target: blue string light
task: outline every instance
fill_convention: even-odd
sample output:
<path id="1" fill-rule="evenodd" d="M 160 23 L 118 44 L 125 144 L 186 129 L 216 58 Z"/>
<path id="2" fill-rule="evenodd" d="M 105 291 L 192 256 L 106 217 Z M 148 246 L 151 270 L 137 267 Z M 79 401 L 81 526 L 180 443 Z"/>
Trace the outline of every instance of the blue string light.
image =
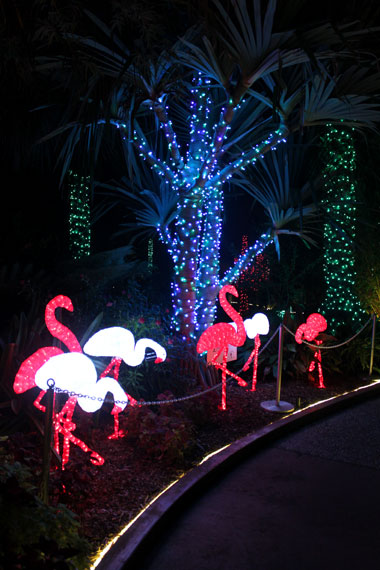
<path id="1" fill-rule="evenodd" d="M 139 154 L 159 176 L 163 177 L 178 197 L 177 215 L 171 227 L 158 224 L 157 229 L 160 240 L 165 244 L 174 265 L 174 277 L 172 285 L 173 316 L 172 321 L 173 328 L 186 338 L 196 336 L 213 323 L 218 295 L 221 286 L 236 280 L 240 274 L 271 241 L 270 236 L 264 235 L 241 255 L 231 269 L 220 280 L 220 254 L 224 205 L 223 185 L 236 173 L 243 170 L 270 149 L 285 141 L 286 128 L 282 126 L 268 136 L 260 143 L 241 152 L 228 164 L 223 161 L 224 149 L 235 113 L 245 101 L 236 106 L 231 99 L 221 108 L 219 118 L 215 122 L 215 103 L 212 97 L 212 84 L 199 73 L 193 77 L 189 107 L 189 140 L 186 151 L 181 153 L 171 120 L 162 98 L 154 103 L 152 107 L 164 133 L 170 153 L 168 164 L 157 157 L 142 134 L 135 132 L 132 142 Z M 120 129 L 126 132 L 127 125 L 121 122 L 112 121 Z"/>

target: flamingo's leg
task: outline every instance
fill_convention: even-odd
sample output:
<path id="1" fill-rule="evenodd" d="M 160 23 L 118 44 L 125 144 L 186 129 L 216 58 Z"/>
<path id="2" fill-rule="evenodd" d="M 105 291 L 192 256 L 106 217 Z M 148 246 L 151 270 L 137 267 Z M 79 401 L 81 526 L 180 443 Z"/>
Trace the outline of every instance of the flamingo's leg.
<path id="1" fill-rule="evenodd" d="M 236 380 L 241 387 L 245 387 L 247 386 L 247 382 L 242 379 L 242 378 L 232 372 L 227 368 L 226 369 L 226 373 Z"/>
<path id="2" fill-rule="evenodd" d="M 101 374 L 99 378 L 103 378 L 111 374 L 117 382 L 118 381 L 119 373 L 122 360 L 121 358 L 117 358 L 115 357 Z M 123 430 L 119 430 L 119 413 L 122 412 L 122 408 L 121 408 L 115 404 L 115 405 L 111 413 L 114 417 L 114 431 L 107 439 L 117 439 L 125 436 L 126 435 Z"/>
<path id="3" fill-rule="evenodd" d="M 311 363 L 310 363 L 308 371 L 310 372 L 314 371 L 315 367 L 315 360 L 317 357 L 317 353 L 316 351 L 313 357 L 314 361 L 313 359 Z"/>
<path id="4" fill-rule="evenodd" d="M 94 465 L 101 465 L 104 463 L 104 459 L 96 452 L 92 450 L 81 440 L 73 435 L 72 431 L 76 429 L 76 424 L 72 422 L 72 418 L 77 401 L 77 397 L 69 397 L 69 398 L 62 409 L 60 413 L 56 414 L 55 427 L 58 435 L 60 432 L 63 436 L 62 465 L 62 470 L 64 470 L 65 466 L 69 459 L 70 443 L 79 446 L 85 453 L 90 452 L 91 455 L 90 460 Z"/>
<path id="5" fill-rule="evenodd" d="M 64 426 L 65 425 L 60 425 L 59 428 L 60 433 L 64 436 L 64 445 L 67 444 L 67 449 L 69 448 L 70 442 L 79 447 L 85 452 L 90 452 L 90 461 L 95 465 L 100 465 L 104 464 L 104 459 L 96 452 L 90 449 L 83 441 L 76 437 L 71 433 L 70 429 Z M 62 458 L 62 470 L 64 469 L 64 465 L 68 462 L 68 454 L 64 464 L 63 457 Z M 64 451 L 65 454 L 65 448 Z"/>
<path id="6" fill-rule="evenodd" d="M 221 410 L 226 410 L 226 377 L 227 363 L 227 359 L 228 347 L 225 347 L 224 350 L 223 354 L 222 373 L 222 401 L 220 407 Z"/>
<path id="7" fill-rule="evenodd" d="M 314 352 L 313 360 L 310 364 L 309 368 L 309 372 L 315 371 L 314 370 L 317 363 L 318 373 L 318 380 L 319 378 L 318 388 L 323 389 L 325 388 L 321 363 L 321 352 L 322 351 L 318 350 Z M 322 344 L 322 340 L 316 340 L 316 344 L 318 345 Z"/>
<path id="8" fill-rule="evenodd" d="M 247 386 L 247 383 L 241 378 L 232 372 L 227 368 L 227 364 L 228 346 L 226 347 L 222 347 L 215 355 L 211 361 L 211 364 L 216 368 L 222 370 L 222 402 L 220 407 L 221 411 L 226 409 L 226 376 L 227 374 L 237 380 L 240 386 Z M 217 360 L 223 351 L 223 361 L 221 365 Z"/>
<path id="9" fill-rule="evenodd" d="M 254 357 L 255 352 L 255 348 L 254 348 L 251 353 L 249 357 L 243 367 L 243 371 L 247 371 L 249 368 L 251 362 Z"/>
<path id="10" fill-rule="evenodd" d="M 54 439 L 54 448 L 58 455 L 59 453 L 60 455 L 59 440 L 59 431 L 57 428 L 57 424 L 54 413 L 54 402 L 53 405 L 53 417 Z M 33 403 L 34 406 L 41 411 L 45 413 L 46 413 L 46 406 L 45 406 L 40 403 L 42 399 L 47 392 L 48 391 L 41 390 L 38 396 L 34 402 Z"/>
<path id="11" fill-rule="evenodd" d="M 104 464 L 104 458 L 103 458 L 96 452 L 90 449 L 83 441 L 76 437 L 70 432 L 68 435 L 68 437 L 73 444 L 78 446 L 79 447 L 85 452 L 90 452 L 90 461 L 95 465 L 100 465 Z"/>
<path id="12" fill-rule="evenodd" d="M 41 390 L 38 396 L 34 402 L 33 403 L 34 406 L 38 409 L 43 412 L 46 412 L 46 406 L 45 406 L 40 403 L 46 392 L 45 390 Z"/>
<path id="13" fill-rule="evenodd" d="M 67 462 L 68 462 L 70 450 L 70 432 L 75 430 L 76 424 L 72 422 L 72 418 L 77 401 L 77 397 L 70 396 L 61 411 L 55 415 L 55 444 L 57 452 L 59 453 L 59 433 L 63 434 L 62 461 L 62 469 L 63 471 Z"/>
<path id="14" fill-rule="evenodd" d="M 109 434 L 108 439 L 116 439 L 120 438 L 125 437 L 126 433 L 122 430 L 119 429 L 119 415 L 123 410 L 119 406 L 115 405 L 111 413 L 114 417 L 114 431 L 110 436 Z"/>
<path id="15" fill-rule="evenodd" d="M 223 346 L 214 356 L 211 361 L 210 364 L 218 368 L 222 368 L 222 367 L 217 361 L 217 360 L 222 353 L 224 349 Z"/>
<path id="16" fill-rule="evenodd" d="M 141 406 L 141 403 L 140 403 L 129 394 L 127 392 L 128 404 L 128 405 L 133 406 Z"/>
<path id="17" fill-rule="evenodd" d="M 116 357 L 112 359 L 110 363 L 102 373 L 101 372 L 100 378 L 103 378 L 110 375 L 112 373 L 113 378 L 118 381 L 120 366 L 122 362 L 122 358 L 116 358 Z"/>
<path id="18" fill-rule="evenodd" d="M 318 388 L 323 389 L 325 388 L 323 376 L 321 361 L 321 352 L 319 349 L 317 358 L 318 370 L 319 381 Z"/>
<path id="19" fill-rule="evenodd" d="M 258 334 L 257 334 L 255 338 L 254 357 L 254 362 L 252 380 L 252 384 L 251 391 L 255 391 L 256 390 L 257 376 L 258 354 L 259 348 L 261 344 L 260 338 Z"/>
<path id="20" fill-rule="evenodd" d="M 243 387 L 245 387 L 247 386 L 247 382 L 242 379 L 242 378 L 235 374 L 226 367 L 225 368 L 225 373 L 237 380 L 238 384 Z M 216 362 L 216 363 L 213 364 L 215 368 L 224 370 L 223 365 L 222 365 Z"/>
<path id="21" fill-rule="evenodd" d="M 259 335 L 258 334 L 255 336 L 254 347 L 248 359 L 244 365 L 243 367 L 243 371 L 247 371 L 252 360 L 254 359 L 253 373 L 252 378 L 252 384 L 251 391 L 255 391 L 256 389 L 257 377 L 257 371 L 258 353 L 261 343 Z"/>

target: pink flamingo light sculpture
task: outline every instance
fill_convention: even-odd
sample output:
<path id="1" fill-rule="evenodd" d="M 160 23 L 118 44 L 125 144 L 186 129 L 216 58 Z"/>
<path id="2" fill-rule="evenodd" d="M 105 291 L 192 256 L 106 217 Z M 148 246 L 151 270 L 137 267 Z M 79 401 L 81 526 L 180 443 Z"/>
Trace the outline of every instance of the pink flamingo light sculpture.
<path id="1" fill-rule="evenodd" d="M 296 331 L 295 335 L 295 339 L 297 343 L 301 344 L 303 340 L 310 342 L 314 340 L 317 345 L 319 345 L 324 341 L 316 339 L 319 333 L 325 331 L 327 327 L 327 322 L 325 318 L 318 313 L 314 313 L 309 315 L 305 323 L 301 324 Z M 317 362 L 319 382 L 318 388 L 325 389 L 321 361 L 321 350 L 316 350 L 314 354 L 313 359 L 309 367 L 309 372 L 311 372 L 315 369 L 315 365 Z"/>
<path id="2" fill-rule="evenodd" d="M 219 298 L 221 306 L 226 313 L 233 321 L 236 326 L 236 331 L 232 324 L 228 323 L 218 323 L 209 327 L 203 332 L 198 341 L 197 346 L 197 352 L 202 353 L 208 350 L 217 349 L 215 354 L 210 363 L 217 368 L 222 369 L 222 400 L 220 410 L 226 410 L 226 375 L 228 374 L 232 377 L 237 380 L 240 386 L 245 386 L 248 384 L 241 378 L 227 369 L 227 357 L 229 345 L 238 347 L 244 344 L 246 337 L 246 333 L 243 320 L 239 314 L 230 304 L 226 298 L 226 294 L 230 293 L 236 297 L 239 297 L 235 287 L 231 285 L 226 285 L 219 291 Z M 219 355 L 223 353 L 223 360 L 221 365 L 217 362 Z"/>
<path id="3" fill-rule="evenodd" d="M 77 358 L 76 366 L 80 364 L 87 369 L 94 366 L 90 359 L 82 354 L 82 349 L 75 335 L 65 326 L 56 319 L 55 312 L 57 308 L 63 308 L 73 312 L 73 306 L 71 300 L 66 296 L 58 295 L 47 304 L 45 312 L 45 320 L 47 328 L 52 335 L 66 345 L 70 352 L 66 353 L 56 347 L 44 347 L 38 350 L 22 363 L 16 375 L 13 387 L 17 395 L 39 385 L 41 390 L 33 405 L 45 413 L 47 408 L 40 403 L 48 388 L 47 375 L 54 378 L 53 373 L 57 374 L 57 366 L 51 365 L 59 360 L 60 367 L 67 363 L 69 359 Z M 55 449 L 59 454 L 59 434 L 63 434 L 62 469 L 64 469 L 69 457 L 70 442 L 79 446 L 84 452 L 90 452 L 90 461 L 96 465 L 104 464 L 104 459 L 97 453 L 89 448 L 84 442 L 75 437 L 72 433 L 76 426 L 72 421 L 74 409 L 79 397 L 70 395 L 61 412 L 54 414 L 54 435 Z"/>

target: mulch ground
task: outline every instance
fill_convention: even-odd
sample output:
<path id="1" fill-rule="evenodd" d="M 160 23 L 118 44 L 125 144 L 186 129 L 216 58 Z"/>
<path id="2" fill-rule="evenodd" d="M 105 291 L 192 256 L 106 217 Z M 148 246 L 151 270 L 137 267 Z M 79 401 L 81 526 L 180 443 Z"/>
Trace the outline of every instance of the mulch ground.
<path id="1" fill-rule="evenodd" d="M 71 455 L 65 471 L 56 469 L 51 471 L 50 484 L 50 500 L 52 504 L 64 503 L 79 516 L 83 535 L 87 538 L 93 547 L 94 553 L 101 548 L 147 505 L 150 500 L 180 475 L 192 468 L 207 454 L 220 448 L 279 419 L 279 414 L 267 412 L 259 405 L 262 401 L 276 399 L 276 383 L 258 383 L 255 393 L 233 384 L 229 384 L 227 392 L 227 410 L 222 412 L 217 408 L 220 401 L 220 390 L 176 405 L 165 405 L 158 427 L 157 441 L 148 434 L 150 416 L 144 416 L 146 434 L 137 424 L 142 416 L 125 413 L 120 416 L 121 427 L 128 432 L 124 438 L 113 440 L 106 438 L 113 431 L 112 416 L 102 413 L 96 427 L 89 423 L 78 426 L 86 443 L 105 458 L 103 466 L 95 466 L 89 460 L 89 454 L 85 454 L 77 446 L 71 446 Z M 366 380 L 326 378 L 326 389 L 320 390 L 311 381 L 283 381 L 281 399 L 300 407 L 328 398 L 364 384 Z M 9 438 L 8 446 L 15 459 L 24 462 L 36 471 L 41 464 L 41 438 L 34 430 L 27 433 L 16 433 Z M 170 440 L 170 453 L 166 453 L 164 444 L 161 448 L 157 442 L 171 436 L 170 428 L 174 425 L 178 440 Z"/>

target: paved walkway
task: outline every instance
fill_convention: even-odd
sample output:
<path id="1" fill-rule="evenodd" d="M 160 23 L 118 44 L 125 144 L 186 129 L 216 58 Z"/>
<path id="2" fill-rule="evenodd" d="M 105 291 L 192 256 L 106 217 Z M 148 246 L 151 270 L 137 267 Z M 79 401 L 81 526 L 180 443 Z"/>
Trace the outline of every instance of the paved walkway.
<path id="1" fill-rule="evenodd" d="M 363 570 L 380 569 L 380 396 L 353 405 L 348 409 L 334 413 L 268 445 L 217 476 L 207 491 L 196 491 L 171 517 L 124 567 L 128 569 L 155 570 Z"/>

